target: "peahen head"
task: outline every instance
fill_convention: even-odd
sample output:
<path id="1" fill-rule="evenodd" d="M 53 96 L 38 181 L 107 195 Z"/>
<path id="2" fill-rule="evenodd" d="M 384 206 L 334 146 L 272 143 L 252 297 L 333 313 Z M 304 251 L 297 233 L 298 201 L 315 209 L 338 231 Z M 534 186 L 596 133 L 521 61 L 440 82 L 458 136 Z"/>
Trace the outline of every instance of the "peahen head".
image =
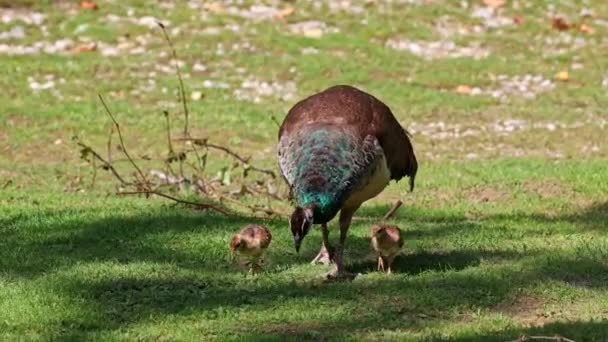
<path id="1" fill-rule="evenodd" d="M 313 216 L 314 212 L 312 207 L 296 207 L 291 216 L 290 221 L 290 225 L 291 229 L 294 239 L 296 251 L 299 253 L 300 246 L 302 241 L 307 234 L 313 222 Z"/>

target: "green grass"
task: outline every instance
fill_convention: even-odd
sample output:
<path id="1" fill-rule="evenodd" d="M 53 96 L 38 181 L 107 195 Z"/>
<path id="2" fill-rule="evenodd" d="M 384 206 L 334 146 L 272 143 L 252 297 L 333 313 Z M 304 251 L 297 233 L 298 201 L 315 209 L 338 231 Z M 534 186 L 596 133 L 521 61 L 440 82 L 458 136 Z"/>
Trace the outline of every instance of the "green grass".
<path id="1" fill-rule="evenodd" d="M 366 5 L 364 14 L 332 13 L 326 4 L 319 10 L 309 3 L 295 3 L 296 11 L 285 20 L 249 21 L 226 13 L 205 15 L 179 1 L 172 10 L 142 1 L 99 2 L 99 11 L 85 11 L 65 2 L 0 2 L 15 11 L 45 13 L 48 35 L 36 26 L 23 24 L 27 38 L 1 42 L 12 45 L 86 37 L 109 44 L 149 35 L 144 53 L 107 57 L 98 52 L 0 57 L 0 180 L 0 340 L 393 340 L 508 341 L 523 335 L 561 335 L 579 341 L 607 341 L 608 337 L 608 147 L 606 139 L 606 88 L 600 84 L 608 74 L 608 63 L 600 57 L 608 31 L 600 14 L 608 11 L 606 3 L 599 1 L 537 1 L 517 9 L 510 4 L 500 13 L 505 16 L 525 15 L 524 23 L 443 39 L 436 27 L 442 16 L 467 27 L 481 23 L 457 2 Z M 90 166 L 79 159 L 79 151 L 71 139 L 74 134 L 104 152 L 110 122 L 96 98 L 102 92 L 120 122 L 128 148 L 136 158 L 166 154 L 162 110 L 169 110 L 176 135 L 183 125 L 174 74 L 158 68 L 170 65 L 169 52 L 159 31 L 124 20 L 114 24 L 106 19 L 111 13 L 124 18 L 131 7 L 135 17 L 151 15 L 170 21 L 169 29 L 179 54 L 188 91 L 203 90 L 205 99 L 190 102 L 192 135 L 207 137 L 252 157 L 256 164 L 276 169 L 275 148 L 277 129 L 272 116 L 280 120 L 297 99 L 285 101 L 270 96 L 257 103 L 236 100 L 233 92 L 248 75 L 267 81 L 295 81 L 298 99 L 336 83 L 350 83 L 366 89 L 387 103 L 405 126 L 418 128 L 412 135 L 420 165 L 415 191 L 408 194 L 406 181 L 394 185 L 359 209 L 347 240 L 346 267 L 360 274 L 353 282 L 323 283 L 326 267 L 308 265 L 320 246 L 320 234 L 316 229 L 305 239 L 300 255 L 296 255 L 286 219 L 256 220 L 244 214 L 232 217 L 182 208 L 158 198 L 114 197 L 115 183 L 109 174 L 98 171 L 94 188 Z M 368 226 L 379 219 L 397 198 L 406 203 L 392 220 L 404 230 L 407 243 L 391 277 L 376 272 L 368 238 Z M 251 221 L 266 224 L 274 233 L 264 272 L 252 278 L 229 258 L 228 243 L 232 233 Z M 516 95 L 503 102 L 487 95 L 472 96 L 455 92 L 457 85 L 496 87 L 493 76 L 538 74 L 549 80 L 561 70 L 569 70 L 571 79 L 529 100 Z M 405 51 L 394 51 L 383 44 L 392 38 L 426 41 L 452 40 L 461 46 L 480 41 L 491 53 L 486 59 L 452 58 L 426 60 Z M 577 24 L 581 7 L 591 7 L 599 17 L 583 19 L 596 30 L 592 35 L 574 30 L 562 34 L 552 28 L 546 17 L 548 4 Z M 311 19 L 321 20 L 340 30 L 315 39 L 289 35 L 288 24 Z M 566 34 L 585 39 L 585 46 L 554 56 L 544 40 Z M 57 82 L 53 90 L 31 91 L 28 76 L 40 82 L 52 74 Z M 525 120 L 526 128 L 500 133 L 494 125 L 508 119 Z M 221 30 L 218 35 L 204 34 L 203 29 L 238 23 L 240 31 Z M 213 154 L 209 167 L 211 176 L 230 161 Z M 204 79 L 227 82 L 231 89 L 207 89 L 202 84 Z M 256 52 L 232 50 L 231 45 L 249 42 Z M 116 163 L 121 172 L 132 172 L 125 161 Z M 194 62 L 206 64 L 206 71 L 193 71 Z M 318 54 L 302 54 L 302 48 L 316 47 Z M 336 222 L 330 223 L 331 239 L 336 240 Z M 149 79 L 154 79 L 157 87 L 143 91 Z M 264 203 L 263 199 L 247 196 L 248 203 Z M 143 167 L 155 167 L 155 161 L 139 161 Z M 224 45 L 224 55 L 215 54 L 219 42 Z M 272 203 L 287 211 L 289 203 Z M 116 160 L 122 158 L 118 149 L 113 149 Z M 1 24 L 1 32 L 15 24 Z"/>

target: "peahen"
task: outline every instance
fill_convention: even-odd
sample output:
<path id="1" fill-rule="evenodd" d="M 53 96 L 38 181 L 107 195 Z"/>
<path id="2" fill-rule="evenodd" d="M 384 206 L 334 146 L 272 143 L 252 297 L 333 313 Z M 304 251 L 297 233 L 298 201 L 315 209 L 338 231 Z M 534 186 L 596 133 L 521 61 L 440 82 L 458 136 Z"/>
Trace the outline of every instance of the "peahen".
<path id="1" fill-rule="evenodd" d="M 394 117 L 390 109 L 379 100 L 369 94 L 350 86 L 337 85 L 311 96 L 297 103 L 288 113 L 279 130 L 278 156 L 281 172 L 289 186 L 296 205 L 290 219 L 290 224 L 297 252 L 312 224 L 321 224 L 323 241 L 320 252 L 312 262 L 320 261 L 324 263 L 335 262 L 335 269 L 327 276 L 336 277 L 346 275 L 343 265 L 343 250 L 347 234 L 353 215 L 363 202 L 378 195 L 391 180 L 399 180 L 405 176 L 409 177 L 410 190 L 413 190 L 417 167 L 417 161 L 408 134 Z M 327 223 L 339 213 L 340 238 L 336 250 L 332 251 L 328 239 Z"/>

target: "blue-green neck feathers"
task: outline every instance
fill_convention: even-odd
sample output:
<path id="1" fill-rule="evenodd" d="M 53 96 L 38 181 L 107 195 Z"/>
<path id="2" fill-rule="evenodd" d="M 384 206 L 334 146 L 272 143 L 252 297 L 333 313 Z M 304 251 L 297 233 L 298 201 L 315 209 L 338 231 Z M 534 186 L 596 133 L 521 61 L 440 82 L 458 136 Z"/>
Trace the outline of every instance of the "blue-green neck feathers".
<path id="1" fill-rule="evenodd" d="M 342 204 L 351 191 L 354 183 L 358 181 L 357 165 L 362 164 L 357 159 L 363 157 L 362 148 L 354 136 L 337 127 L 318 127 L 301 131 L 289 137 L 287 141 L 283 143 L 280 159 L 281 166 L 292 189 L 298 207 L 314 207 L 314 223 L 324 223 L 332 219 L 341 208 Z"/>

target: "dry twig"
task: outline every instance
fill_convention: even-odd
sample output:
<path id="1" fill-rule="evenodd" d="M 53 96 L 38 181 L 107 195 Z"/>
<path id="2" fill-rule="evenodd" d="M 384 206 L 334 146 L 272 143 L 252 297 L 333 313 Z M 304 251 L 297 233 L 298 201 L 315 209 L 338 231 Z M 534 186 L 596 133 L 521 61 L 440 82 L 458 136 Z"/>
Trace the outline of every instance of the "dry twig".
<path id="1" fill-rule="evenodd" d="M 151 195 L 155 195 L 169 199 L 177 203 L 188 205 L 194 207 L 198 209 L 210 209 L 218 212 L 228 216 L 232 214 L 228 209 L 209 203 L 194 202 L 180 199 L 164 193 L 156 191 L 140 191 L 122 192 L 118 192 L 117 195 L 136 195 L 140 194 Z"/>
<path id="2" fill-rule="evenodd" d="M 256 171 L 271 176 L 273 179 L 277 177 L 272 170 L 264 169 L 248 164 L 251 158 L 249 157 L 246 158 L 239 155 L 235 152 L 224 146 L 209 143 L 207 139 L 195 138 L 191 138 L 179 138 L 173 140 L 187 141 L 191 141 L 195 145 L 196 145 L 221 151 L 234 158 L 240 163 L 253 171 Z"/>
<path id="3" fill-rule="evenodd" d="M 157 22 L 163 33 L 164 37 L 168 44 L 172 54 L 177 75 L 179 82 L 181 96 L 181 100 L 183 105 L 184 116 L 185 120 L 184 131 L 184 136 L 187 137 L 189 136 L 189 112 L 186 95 L 185 88 L 178 62 L 177 55 L 176 51 L 164 25 L 160 22 Z"/>
<path id="4" fill-rule="evenodd" d="M 251 158 L 241 156 L 227 147 L 221 145 L 209 143 L 206 139 L 195 139 L 190 137 L 189 128 L 189 112 L 185 88 L 178 61 L 176 51 L 163 23 L 157 23 L 162 30 L 165 39 L 171 51 L 179 84 L 180 98 L 185 118 L 184 131 L 184 137 L 180 139 L 172 139 L 171 132 L 171 122 L 168 111 L 163 111 L 166 121 L 165 126 L 169 154 L 166 158 L 152 159 L 148 158 L 145 160 L 158 160 L 163 162 L 167 169 L 166 173 L 155 170 L 150 171 L 152 178 L 156 177 L 162 180 L 161 185 L 149 180 L 144 172 L 137 164 L 135 159 L 128 153 L 119 124 L 100 93 L 98 96 L 107 114 L 112 121 L 107 143 L 107 159 L 105 159 L 91 147 L 76 139 L 81 149 L 82 158 L 91 163 L 94 169 L 92 185 L 96 176 L 97 160 L 101 163 L 100 167 L 111 172 L 125 190 L 117 193 L 119 195 L 154 195 L 168 199 L 176 203 L 190 206 L 195 208 L 213 210 L 226 215 L 236 214 L 223 205 L 183 200 L 179 198 L 160 191 L 161 187 L 169 187 L 180 190 L 186 185 L 193 185 L 203 194 L 221 200 L 225 200 L 237 206 L 248 209 L 254 212 L 261 212 L 268 216 L 287 216 L 287 214 L 269 208 L 245 204 L 223 194 L 228 190 L 212 186 L 215 180 L 206 180 L 203 175 L 206 164 L 208 152 L 211 149 L 223 152 L 237 161 L 234 167 L 242 165 L 244 179 L 249 171 L 255 171 L 276 178 L 275 173 L 271 170 L 260 168 L 249 164 Z M 136 171 L 133 176 L 133 182 L 129 182 L 119 174 L 112 163 L 121 161 L 128 161 Z M 127 159 L 112 160 L 112 141 L 114 130 L 117 132 L 121 149 Z M 242 187 L 247 193 L 264 195 L 274 199 L 281 198 L 269 192 L 257 191 L 243 183 Z M 184 163 L 197 171 L 188 179 L 184 174 Z M 178 140 L 191 143 L 188 149 L 183 145 L 181 151 L 171 142 Z M 188 161 L 188 155 L 193 152 L 198 162 L 194 165 Z M 172 162 L 179 162 L 179 176 L 173 171 Z M 203 147 L 203 154 L 199 153 L 197 146 Z M 88 158 L 89 154 L 93 157 Z"/>
<path id="5" fill-rule="evenodd" d="M 278 216 L 289 217 L 289 214 L 274 210 L 270 208 L 260 207 L 245 204 L 239 201 L 218 193 L 214 194 L 219 199 L 228 201 L 238 206 L 252 210 L 254 212 L 262 212 L 269 216 Z"/>
<path id="6" fill-rule="evenodd" d="M 112 173 L 119 181 L 122 185 L 126 186 L 131 184 L 126 181 L 117 171 L 110 162 L 106 160 L 89 146 L 85 144 L 79 140 L 76 141 L 77 145 L 82 147 L 81 154 L 85 155 L 90 153 L 98 160 L 103 164 L 101 167 L 112 172 Z"/>
<path id="7" fill-rule="evenodd" d="M 107 147 L 107 159 L 108 163 L 112 163 L 112 141 L 114 130 L 114 125 L 110 125 L 110 130 L 108 138 Z"/>
<path id="8" fill-rule="evenodd" d="M 397 201 L 396 201 L 389 211 L 384 215 L 383 219 L 386 220 L 392 218 L 396 212 L 401 206 L 404 203 L 400 200 L 399 200 Z"/>
<path id="9" fill-rule="evenodd" d="M 126 148 L 119 125 L 109 108 L 105 102 L 101 94 L 97 94 L 107 113 L 113 122 L 119 137 L 119 139 L 122 151 L 129 160 L 141 177 L 145 188 L 149 188 L 147 180 L 145 176 L 141 170 L 133 160 L 129 154 Z"/>

